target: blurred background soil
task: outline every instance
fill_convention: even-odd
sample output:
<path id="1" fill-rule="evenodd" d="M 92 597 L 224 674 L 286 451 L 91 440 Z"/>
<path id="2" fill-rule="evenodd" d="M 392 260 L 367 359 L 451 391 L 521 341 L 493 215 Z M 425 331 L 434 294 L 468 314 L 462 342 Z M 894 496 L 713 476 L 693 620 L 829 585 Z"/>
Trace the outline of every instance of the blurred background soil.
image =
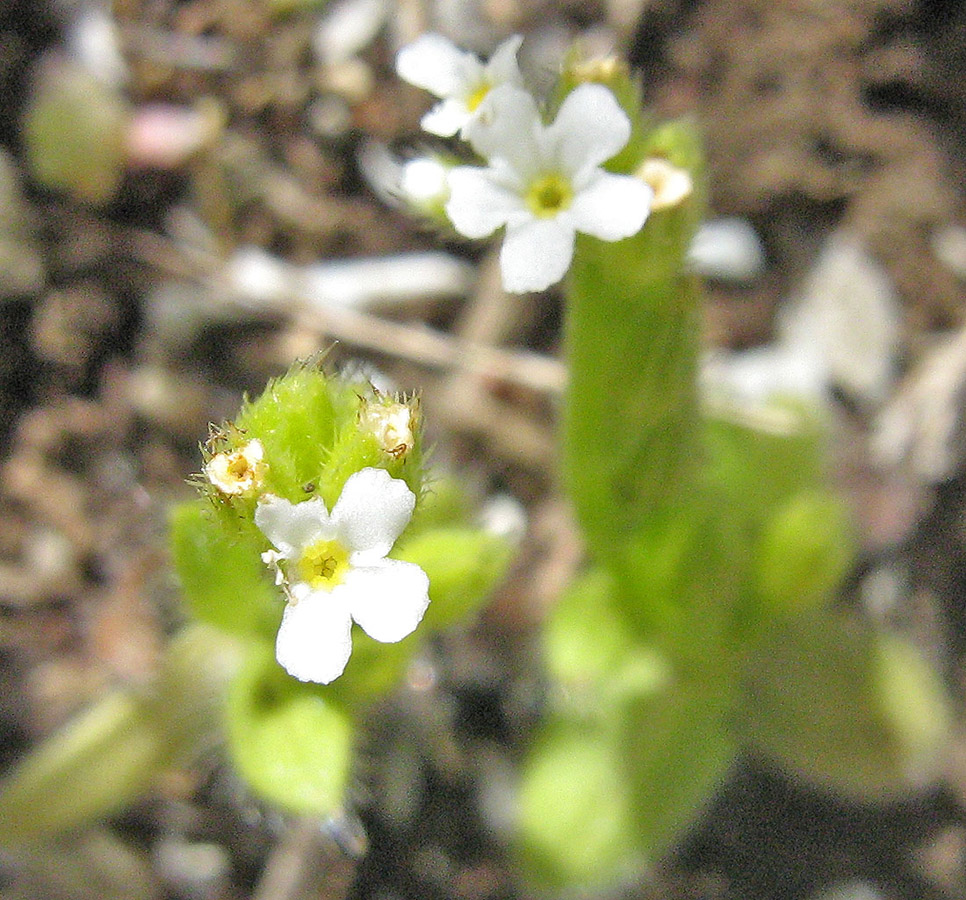
<path id="1" fill-rule="evenodd" d="M 349 812 L 336 823 L 291 822 L 247 795 L 216 752 L 173 774 L 133 809 L 33 857 L 0 860 L 0 896 L 6 898 L 488 898 L 528 897 L 509 860 L 504 819 L 514 768 L 539 713 L 542 683 L 532 632 L 580 559 L 580 548 L 554 484 L 556 411 L 561 387 L 559 297 L 503 295 L 491 251 L 430 232 L 400 209 L 388 190 L 398 160 L 428 145 L 418 122 L 430 99 L 392 73 L 395 50 L 427 29 L 484 54 L 514 31 L 524 34 L 523 66 L 539 81 L 577 36 L 591 53 L 619 48 L 640 72 L 644 99 L 656 118 L 692 114 L 706 135 L 712 216 L 741 226 L 737 252 L 727 242 L 700 265 L 708 276 L 707 343 L 726 354 L 773 346 L 782 339 L 782 313 L 825 283 L 828 248 L 844 238 L 861 256 L 842 289 L 847 297 L 872 297 L 836 335 L 836 366 L 826 382 L 836 424 L 832 473 L 854 501 L 865 547 L 853 601 L 922 642 L 962 704 L 966 574 L 964 443 L 966 268 L 966 8 L 953 0 L 613 0 L 570 3 L 529 0 L 249 0 L 117 0 L 113 3 L 6 0 L 0 10 L 0 767 L 6 767 L 113 684 L 145 684 L 181 614 L 165 551 L 165 509 L 193 492 L 184 480 L 199 467 L 198 441 L 295 359 L 329 349 L 331 365 L 372 365 L 403 390 L 420 390 L 438 464 L 463 472 L 480 499 L 509 494 L 524 506 L 529 526 L 514 573 L 480 623 L 448 635 L 429 650 L 430 683 L 408 684 L 376 717 L 360 755 Z M 941 785 L 890 805 L 866 806 L 820 794 L 751 758 L 742 760 L 707 810 L 647 883 L 625 884 L 607 896 L 753 900 L 966 898 L 966 744 L 956 747 Z M 66 129 L 73 118 L 104 129 L 100 149 L 73 163 L 74 183 L 46 179 L 26 122 L 50 97 L 69 99 L 51 118 Z M 439 251 L 414 276 L 411 251 Z M 888 340 L 868 346 L 881 320 L 889 323 Z"/>

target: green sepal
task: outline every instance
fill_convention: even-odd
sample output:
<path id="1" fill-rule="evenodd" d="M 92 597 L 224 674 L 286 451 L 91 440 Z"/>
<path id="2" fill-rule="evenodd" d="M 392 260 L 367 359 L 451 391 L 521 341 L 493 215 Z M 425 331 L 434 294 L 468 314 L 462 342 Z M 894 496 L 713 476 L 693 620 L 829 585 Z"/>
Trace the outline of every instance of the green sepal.
<path id="1" fill-rule="evenodd" d="M 429 578 L 430 604 L 420 626 L 421 630 L 434 631 L 449 627 L 463 620 L 480 609 L 494 588 L 504 577 L 513 555 L 512 545 L 504 538 L 480 529 L 451 527 L 424 531 L 405 540 L 392 552 L 391 557 L 419 565 Z"/>
<path id="2" fill-rule="evenodd" d="M 345 408 L 353 396 L 339 380 L 330 378 L 318 367 L 313 365 L 298 365 L 283 376 L 272 380 L 257 399 L 245 403 L 234 424 L 237 431 L 245 440 L 258 439 L 263 445 L 267 467 L 264 490 L 296 503 L 306 499 L 319 487 L 318 483 L 330 449 L 335 439 L 339 422 L 352 414 Z M 329 507 L 335 499 L 326 497 Z M 341 486 L 334 490 L 336 499 Z"/>
<path id="3" fill-rule="evenodd" d="M 422 495 L 423 466 L 418 399 L 389 397 L 375 392 L 370 385 L 327 374 L 317 363 L 304 363 L 293 367 L 288 373 L 272 381 L 258 398 L 246 402 L 237 419 L 228 429 L 229 442 L 222 449 L 236 449 L 237 445 L 256 438 L 263 444 L 266 472 L 263 490 L 296 503 L 320 495 L 331 512 L 349 477 L 365 467 L 385 468 L 392 477 L 404 480 L 417 497 Z M 362 422 L 363 411 L 368 407 L 390 406 L 404 403 L 412 412 L 413 443 L 403 451 L 392 453 L 380 446 L 373 434 Z M 243 505 L 253 512 L 254 498 L 246 500 L 230 499 L 224 502 L 232 506 Z"/>
<path id="4" fill-rule="evenodd" d="M 279 625 L 284 607 L 284 598 L 280 589 L 274 585 L 268 569 L 260 558 L 260 552 L 269 545 L 251 521 L 242 518 L 226 507 L 217 509 L 204 497 L 175 506 L 170 513 L 170 541 L 173 563 L 187 607 L 195 618 L 234 634 L 273 636 Z"/>
<path id="5" fill-rule="evenodd" d="M 292 813 L 325 816 L 337 812 L 341 807 L 349 770 L 353 731 L 349 714 L 315 686 L 305 685 L 288 676 L 278 664 L 269 645 L 252 644 L 243 666 L 230 686 L 227 709 L 228 734 L 231 757 L 241 775 L 257 795 Z"/>
<path id="6" fill-rule="evenodd" d="M 937 675 L 912 646 L 893 636 L 880 634 L 861 622 L 835 614 L 812 610 L 793 618 L 776 620 L 746 657 L 742 681 L 744 696 L 738 719 L 739 734 L 754 748 L 784 765 L 788 770 L 815 783 L 867 800 L 880 800 L 906 793 L 935 777 L 944 748 L 948 745 L 950 720 L 948 699 Z"/>

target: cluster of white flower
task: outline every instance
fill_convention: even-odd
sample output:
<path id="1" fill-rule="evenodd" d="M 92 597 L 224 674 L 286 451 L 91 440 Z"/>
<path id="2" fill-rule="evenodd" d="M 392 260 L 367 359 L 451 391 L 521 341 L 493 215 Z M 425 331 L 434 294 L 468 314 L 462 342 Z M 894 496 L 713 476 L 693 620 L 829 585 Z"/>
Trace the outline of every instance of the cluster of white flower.
<path id="1" fill-rule="evenodd" d="M 438 35 L 426 35 L 399 51 L 396 71 L 404 79 L 435 94 L 441 100 L 422 120 L 423 128 L 442 137 L 460 134 L 487 163 L 486 167 L 456 166 L 447 173 L 449 196 L 444 208 L 455 228 L 466 237 L 481 238 L 506 227 L 500 258 L 504 289 L 513 292 L 540 291 L 562 279 L 571 263 L 577 231 L 611 242 L 637 234 L 650 212 L 654 190 L 644 179 L 607 172 L 601 166 L 625 147 L 631 132 L 631 123 L 608 88 L 591 82 L 576 87 L 563 102 L 552 124 L 545 124 L 533 96 L 525 89 L 515 55 L 522 41 L 517 35 L 504 42 L 486 65 Z"/>

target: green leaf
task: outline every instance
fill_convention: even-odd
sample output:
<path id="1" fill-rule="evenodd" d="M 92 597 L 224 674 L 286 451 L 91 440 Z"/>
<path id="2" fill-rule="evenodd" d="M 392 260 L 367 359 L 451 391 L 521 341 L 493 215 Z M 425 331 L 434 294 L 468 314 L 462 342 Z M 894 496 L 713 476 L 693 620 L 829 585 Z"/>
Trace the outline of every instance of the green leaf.
<path id="1" fill-rule="evenodd" d="M 663 658 L 653 650 L 635 642 L 632 630 L 615 606 L 613 580 L 606 570 L 597 567 L 578 578 L 563 595 L 548 616 L 543 633 L 544 654 L 550 674 L 563 688 L 568 710 L 582 712 L 594 718 L 617 715 L 625 710 L 621 704 L 629 697 L 638 697 L 659 691 L 667 679 L 667 666 Z"/>
<path id="2" fill-rule="evenodd" d="M 340 809 L 349 772 L 352 728 L 348 713 L 325 697 L 321 689 L 301 684 L 286 674 L 277 663 L 269 647 L 253 646 L 242 670 L 231 685 L 228 706 L 228 730 L 231 755 L 239 771 L 255 793 L 285 809 L 298 814 L 329 815 Z"/>
<path id="3" fill-rule="evenodd" d="M 822 605 L 830 599 L 854 562 L 855 544 L 848 507 L 842 500 L 825 492 L 814 490 L 798 494 L 776 511 L 765 525 L 756 549 L 755 577 L 756 588 L 767 610 L 780 613 L 794 612 Z"/>
<path id="4" fill-rule="evenodd" d="M 949 735 L 949 705 L 938 676 L 907 643 L 874 632 L 862 623 L 817 610 L 774 623 L 747 658 L 743 679 L 744 699 L 738 721 L 740 734 L 757 749 L 815 783 L 867 799 L 880 799 L 905 792 L 934 778 Z"/>
<path id="5" fill-rule="evenodd" d="M 202 498 L 175 506 L 170 516 L 170 536 L 173 562 L 189 611 L 198 619 L 235 634 L 255 634 L 274 636 L 280 622 L 285 600 L 279 588 L 273 585 L 259 553 L 267 545 L 264 538 L 251 522 L 233 516 L 230 510 L 217 512 L 208 500 Z"/>
<path id="6" fill-rule="evenodd" d="M 725 671 L 715 671 L 715 660 L 707 660 L 701 672 L 674 672 L 666 689 L 630 704 L 625 718 L 626 757 L 633 795 L 639 842 L 650 860 L 658 859 L 694 820 L 723 781 L 737 754 L 737 745 L 728 728 L 735 688 L 725 677 Z"/>
<path id="7" fill-rule="evenodd" d="M 352 653 L 344 672 L 325 689 L 326 695 L 356 714 L 362 713 L 369 705 L 383 697 L 396 686 L 404 674 L 414 654 L 420 647 L 427 634 L 420 625 L 411 635 L 396 643 L 382 643 L 370 637 L 356 625 L 352 628 Z"/>
<path id="8" fill-rule="evenodd" d="M 128 112 L 122 97 L 117 91 L 78 66 L 59 62 L 50 65 L 41 73 L 25 115 L 23 134 L 26 156 L 33 177 L 46 188 L 67 191 L 79 200 L 103 205 L 112 199 L 122 178 L 124 166 L 124 143 Z"/>
<path id="9" fill-rule="evenodd" d="M 607 883 L 639 869 L 643 862 L 635 841 L 636 824 L 632 812 L 629 786 L 624 776 L 619 743 L 613 730 L 559 719 L 546 727 L 529 753 L 522 773 L 519 796 L 518 845 L 520 860 L 528 876 L 540 885 L 553 887 Z"/>
<path id="10" fill-rule="evenodd" d="M 513 554 L 511 544 L 500 536 L 478 529 L 453 527 L 427 530 L 406 540 L 392 552 L 392 557 L 419 565 L 428 575 L 430 583 L 430 604 L 419 630 L 440 630 L 463 620 L 480 609 L 493 589 L 504 577 Z"/>
<path id="11" fill-rule="evenodd" d="M 19 845 L 49 838 L 122 809 L 147 789 L 155 777 L 169 765 L 180 746 L 175 740 L 168 740 L 145 702 L 129 692 L 117 690 L 102 698 L 21 761 L 0 786 L 0 843 L 7 846 Z"/>
<path id="12" fill-rule="evenodd" d="M 704 459 L 703 478 L 715 497 L 720 508 L 728 513 L 732 528 L 743 542 L 755 543 L 763 525 L 790 500 L 805 491 L 822 489 L 824 482 L 825 449 L 821 424 L 814 416 L 800 410 L 775 410 L 787 420 L 788 428 L 782 431 L 768 430 L 737 421 L 717 418 L 707 420 L 702 431 L 702 448 Z"/>
<path id="13" fill-rule="evenodd" d="M 107 694 L 32 751 L 6 777 L 0 787 L 0 844 L 14 845 L 49 839 L 121 810 L 146 791 L 157 776 L 184 757 L 200 750 L 219 735 L 226 680 L 236 668 L 238 657 L 235 643 L 213 629 L 194 625 L 183 630 L 168 647 L 160 672 L 150 691 L 143 694 L 130 690 L 117 690 Z"/>

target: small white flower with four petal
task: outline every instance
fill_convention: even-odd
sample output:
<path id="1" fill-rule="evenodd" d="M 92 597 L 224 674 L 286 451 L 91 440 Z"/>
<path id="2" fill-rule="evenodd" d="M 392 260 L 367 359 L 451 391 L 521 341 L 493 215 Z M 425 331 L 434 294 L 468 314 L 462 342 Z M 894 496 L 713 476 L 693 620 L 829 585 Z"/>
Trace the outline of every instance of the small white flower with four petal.
<path id="1" fill-rule="evenodd" d="M 421 125 L 427 132 L 445 137 L 453 136 L 475 118 L 482 102 L 492 89 L 503 84 L 522 85 L 522 78 L 516 59 L 516 54 L 522 42 L 522 37 L 514 36 L 503 42 L 496 50 L 488 63 L 484 64 L 473 54 L 461 50 L 444 37 L 437 34 L 426 34 L 402 49 L 397 56 L 396 69 L 399 76 L 409 83 L 425 89 L 441 99 L 421 120 Z"/>
<path id="2" fill-rule="evenodd" d="M 276 569 L 278 583 L 285 585 L 288 601 L 276 640 L 276 659 L 290 674 L 301 680 L 327 684 L 342 674 L 351 653 L 351 627 L 354 620 L 375 640 L 393 643 L 415 631 L 429 603 L 427 575 L 417 564 L 385 558 L 410 520 L 416 499 L 405 483 L 379 468 L 365 468 L 349 477 L 330 515 L 321 497 L 295 504 L 274 495 L 262 499 L 255 513 L 256 524 L 276 548 L 263 554 L 264 561 Z"/>
<path id="3" fill-rule="evenodd" d="M 607 172 L 600 165 L 618 153 L 629 140 L 631 124 L 609 89 L 599 84 L 581 84 L 566 97 L 552 125 L 544 125 L 530 93 L 507 85 L 489 93 L 478 118 L 467 126 L 465 135 L 476 151 L 489 160 L 489 167 L 458 167 L 449 172 L 450 198 L 445 209 L 456 229 L 469 238 L 483 238 L 504 225 L 506 230 L 500 257 L 504 288 L 512 292 L 539 291 L 562 279 L 572 260 L 576 231 L 614 242 L 638 233 L 649 213 L 654 191 L 640 179 Z"/>

